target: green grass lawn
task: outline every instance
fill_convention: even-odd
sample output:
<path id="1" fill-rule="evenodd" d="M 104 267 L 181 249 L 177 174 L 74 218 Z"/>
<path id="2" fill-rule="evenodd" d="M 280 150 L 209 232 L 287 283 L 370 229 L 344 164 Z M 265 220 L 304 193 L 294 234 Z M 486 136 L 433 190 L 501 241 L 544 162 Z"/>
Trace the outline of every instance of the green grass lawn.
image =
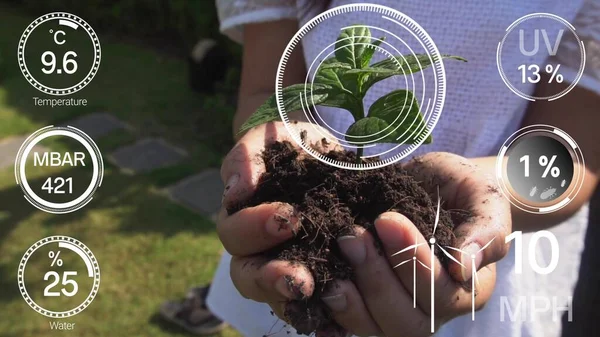
<path id="1" fill-rule="evenodd" d="M 34 18 L 0 5 L 0 141 L 14 135 L 28 134 L 44 126 L 63 122 L 88 113 L 103 111 L 109 112 L 133 126 L 133 131 L 118 131 L 99 140 L 98 145 L 105 156 L 111 150 L 146 136 L 159 136 L 188 151 L 189 159 L 176 167 L 136 176 L 125 175 L 105 161 L 106 169 L 103 183 L 90 204 L 78 211 L 65 215 L 53 215 L 38 210 L 26 201 L 14 178 L 12 167 L 0 170 L 0 290 L 0 336 L 186 336 L 185 332 L 162 323 L 156 316 L 159 305 L 166 299 L 182 297 L 188 287 L 210 281 L 222 249 L 211 220 L 170 202 L 159 191 L 162 187 L 208 167 L 218 167 L 222 156 L 231 144 L 230 126 L 233 109 L 227 92 L 204 96 L 193 93 L 187 86 L 186 62 L 137 46 L 131 46 L 98 31 L 102 46 L 102 61 L 99 72 L 92 82 L 72 97 L 88 99 L 88 107 L 67 108 L 34 107 L 32 97 L 45 97 L 28 84 L 20 73 L 16 60 L 16 49 L 21 33 Z M 99 262 L 101 270 L 101 285 L 97 297 L 84 312 L 66 320 L 77 324 L 73 332 L 50 331 L 48 319 L 29 308 L 19 293 L 16 276 L 19 262 L 26 249 L 38 240 L 49 235 L 65 235 L 77 238 L 91 249 Z M 48 261 L 34 261 L 30 267 L 43 273 L 48 267 Z M 77 176 L 85 172 L 65 168 L 54 172 L 62 175 Z M 47 172 L 31 170 L 28 180 L 42 179 Z M 239 336 L 231 328 L 218 336 Z M 39 288 L 46 286 L 40 281 Z"/>

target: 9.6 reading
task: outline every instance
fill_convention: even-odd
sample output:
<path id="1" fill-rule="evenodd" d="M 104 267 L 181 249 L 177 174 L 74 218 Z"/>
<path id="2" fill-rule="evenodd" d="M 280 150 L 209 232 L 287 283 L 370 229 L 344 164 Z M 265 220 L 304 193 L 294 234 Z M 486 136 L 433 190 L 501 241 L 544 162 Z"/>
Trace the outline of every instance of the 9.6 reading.
<path id="1" fill-rule="evenodd" d="M 41 70 L 46 74 L 53 74 L 56 70 L 56 74 L 62 74 L 63 70 L 67 74 L 71 75 L 77 71 L 78 67 L 76 60 L 74 58 L 78 56 L 75 52 L 69 51 L 65 53 L 62 59 L 62 67 L 58 68 L 56 66 L 56 55 L 51 51 L 45 51 L 41 56 L 41 61 L 43 65 L 50 68 L 43 67 Z"/>

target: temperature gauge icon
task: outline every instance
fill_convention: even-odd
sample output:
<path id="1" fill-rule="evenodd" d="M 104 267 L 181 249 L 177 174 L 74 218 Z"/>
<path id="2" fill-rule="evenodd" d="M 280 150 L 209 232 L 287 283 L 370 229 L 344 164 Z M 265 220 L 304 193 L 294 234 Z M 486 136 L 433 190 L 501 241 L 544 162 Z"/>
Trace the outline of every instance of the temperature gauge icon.
<path id="1" fill-rule="evenodd" d="M 18 285 L 23 298 L 32 309 L 45 316 L 53 318 L 65 318 L 73 316 L 79 313 L 89 306 L 97 294 L 100 282 L 100 272 L 98 262 L 89 248 L 79 241 L 73 238 L 65 236 L 52 236 L 40 240 L 31 246 L 26 252 L 20 262 L 18 273 Z"/>
<path id="2" fill-rule="evenodd" d="M 56 12 L 43 15 L 38 18 L 28 26 L 21 37 L 18 47 L 18 60 L 21 71 L 28 82 L 37 89 L 47 94 L 59 96 L 72 94 L 82 89 L 94 78 L 100 65 L 101 51 L 99 40 L 93 29 L 82 19 L 72 14 L 61 12 Z"/>
<path id="3" fill-rule="evenodd" d="M 584 174 L 584 161 L 581 150 L 571 136 L 558 128 L 546 125 L 534 125 L 522 129 L 513 134 L 503 145 L 497 158 L 496 175 L 503 194 L 516 206 L 523 210 L 534 213 L 547 213 L 555 211 L 565 206 L 575 197 L 582 185 Z"/>

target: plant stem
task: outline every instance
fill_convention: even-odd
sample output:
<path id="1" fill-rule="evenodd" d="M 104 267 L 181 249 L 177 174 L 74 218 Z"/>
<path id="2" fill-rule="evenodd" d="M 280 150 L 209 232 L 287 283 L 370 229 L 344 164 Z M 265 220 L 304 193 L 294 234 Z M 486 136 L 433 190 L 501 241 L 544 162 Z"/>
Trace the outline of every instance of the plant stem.
<path id="1" fill-rule="evenodd" d="M 362 97 L 361 99 L 360 97 L 358 107 L 357 105 L 357 110 L 353 112 L 353 115 L 355 119 L 355 121 L 365 118 L 364 107 Z M 355 163 L 359 165 L 362 163 L 362 159 L 363 151 L 364 149 L 362 145 L 357 145 L 357 149 Z"/>
<path id="2" fill-rule="evenodd" d="M 362 161 L 361 156 L 362 158 L 364 148 L 361 146 L 363 145 L 359 145 L 357 148 L 355 163 L 357 164 L 361 164 Z"/>

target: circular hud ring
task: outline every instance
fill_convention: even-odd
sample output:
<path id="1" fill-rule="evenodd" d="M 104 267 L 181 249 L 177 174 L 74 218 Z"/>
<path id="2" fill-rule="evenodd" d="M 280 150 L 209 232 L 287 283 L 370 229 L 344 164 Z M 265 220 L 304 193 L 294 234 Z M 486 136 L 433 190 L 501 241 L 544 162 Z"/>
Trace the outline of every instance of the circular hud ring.
<path id="1" fill-rule="evenodd" d="M 285 49 L 279 64 L 276 81 L 276 99 L 281 118 L 292 137 L 302 148 L 318 160 L 339 168 L 359 170 L 379 168 L 396 162 L 408 156 L 421 145 L 431 141 L 430 136 L 441 114 L 445 98 L 445 71 L 441 55 L 432 39 L 421 26 L 405 14 L 385 6 L 370 4 L 351 4 L 333 8 L 313 18 L 298 31 Z M 307 73 L 303 87 L 295 92 L 287 91 L 283 84 L 290 55 L 296 50 L 303 38 L 310 38 L 321 29 L 336 30 L 334 38 L 321 45 L 322 49 L 314 53 L 313 60 L 309 59 Z M 334 160 L 306 143 L 301 135 L 305 131 L 317 133 L 328 141 L 338 143 L 350 150 L 355 150 L 362 155 L 360 163 Z M 316 126 L 307 131 L 305 124 L 292 123 L 297 118 L 289 114 L 297 111 Z M 371 54 L 369 61 L 361 63 L 357 55 Z M 344 59 L 348 48 L 352 48 L 350 54 L 357 58 Z M 300 109 L 290 104 L 291 100 L 299 101 Z M 393 85 L 379 85 L 387 81 Z"/>

